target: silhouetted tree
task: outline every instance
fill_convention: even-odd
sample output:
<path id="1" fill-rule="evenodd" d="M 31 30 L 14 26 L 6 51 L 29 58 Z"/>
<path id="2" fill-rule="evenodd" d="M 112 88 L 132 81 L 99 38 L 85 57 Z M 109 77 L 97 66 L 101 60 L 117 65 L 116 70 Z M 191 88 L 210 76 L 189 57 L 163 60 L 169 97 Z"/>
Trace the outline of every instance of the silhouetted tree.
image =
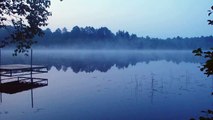
<path id="1" fill-rule="evenodd" d="M 131 37 L 130 36 L 128 32 L 122 31 L 119 30 L 116 34 L 116 38 L 119 39 L 123 39 L 127 40 Z"/>
<path id="2" fill-rule="evenodd" d="M 199 49 L 193 51 L 193 53 L 197 56 L 201 56 L 207 59 L 205 63 L 203 64 L 201 69 L 199 70 L 204 71 L 204 75 L 205 74 L 208 76 L 213 75 L 213 48 L 209 49 L 211 50 L 205 51 L 204 52 L 201 48 L 197 48 Z"/>
<path id="3" fill-rule="evenodd" d="M 101 27 L 101 28 L 97 30 L 97 38 L 100 39 L 111 39 L 115 36 L 114 35 L 107 27 Z"/>
<path id="4" fill-rule="evenodd" d="M 211 16 L 213 12 L 213 5 L 209 11 L 208 9 L 209 14 L 208 12 L 208 16 Z M 213 20 L 211 19 L 209 19 L 208 22 L 209 25 L 213 25 Z"/>
<path id="5" fill-rule="evenodd" d="M 84 31 L 86 32 L 86 38 L 89 39 L 90 38 L 95 39 L 97 32 L 95 29 L 96 28 L 90 27 L 85 27 Z"/>
<path id="6" fill-rule="evenodd" d="M 51 29 L 47 28 L 48 29 L 44 30 L 45 37 L 44 35 L 43 39 L 38 39 L 40 38 L 35 39 L 39 42 L 40 45 L 49 46 L 49 44 L 47 44 L 52 42 L 50 41 L 52 38 L 52 34 L 53 36 Z"/>
<path id="7" fill-rule="evenodd" d="M 193 53 L 197 56 L 201 56 L 205 58 L 206 58 L 206 62 L 203 64 L 201 69 L 199 70 L 204 71 L 205 71 L 204 75 L 205 74 L 208 76 L 213 75 L 213 48 L 209 49 L 211 50 L 205 51 L 204 52 L 201 48 L 197 48 L 199 49 L 193 51 Z M 208 16 L 212 16 L 211 15 L 213 12 L 213 5 L 210 10 L 207 12 L 209 12 Z M 213 25 L 213 20 L 208 20 L 208 24 L 211 25 Z M 213 40 L 209 38 L 206 38 L 208 42 L 207 43 L 208 45 L 209 41 L 209 40 Z M 211 47 L 213 47 L 212 45 Z"/>
<path id="8" fill-rule="evenodd" d="M 200 48 L 197 48 L 199 49 L 193 51 L 193 52 L 195 55 L 196 56 L 201 56 L 205 58 L 206 60 L 207 61 L 203 64 L 201 69 L 199 70 L 204 71 L 204 75 L 205 74 L 208 76 L 212 76 L 213 74 L 213 48 L 209 49 L 211 50 L 204 51 Z M 211 109 L 205 111 L 201 111 L 206 114 L 205 118 L 204 116 L 199 117 L 199 120 L 213 120 L 213 110 L 209 110 Z M 209 9 L 208 13 L 209 11 L 208 16 L 212 16 L 211 15 L 213 12 L 213 5 L 210 10 Z M 213 25 L 213 20 L 208 20 L 208 24 L 211 25 Z M 191 120 L 195 120 L 193 117 Z M 201 38 L 203 38 L 202 36 Z M 213 93 L 212 94 L 213 96 Z"/>
<path id="9" fill-rule="evenodd" d="M 133 34 L 129 37 L 132 39 L 137 39 L 138 38 L 136 34 Z"/>
<path id="10" fill-rule="evenodd" d="M 79 38 L 81 33 L 81 29 L 77 26 L 73 27 L 73 29 L 71 31 L 71 38 Z"/>
<path id="11" fill-rule="evenodd" d="M 1 44 L 0 47 L 3 47 L 10 44 L 14 44 L 16 46 L 15 53 L 16 54 L 22 52 L 26 52 L 26 50 L 30 48 L 33 43 L 35 43 L 36 42 L 32 39 L 36 36 L 43 36 L 43 32 L 40 27 L 47 26 L 47 22 L 48 18 L 51 14 L 47 9 L 50 5 L 51 4 L 50 0 L 1 0 L 0 3 L 0 29 L 4 29 L 8 30 L 8 31 L 9 36 L 5 37 L 7 38 L 1 40 Z M 8 26 L 12 26 L 13 29 L 8 29 L 7 25 Z"/>
<path id="12" fill-rule="evenodd" d="M 63 33 L 63 34 L 68 32 L 66 27 L 64 27 L 61 32 Z"/>

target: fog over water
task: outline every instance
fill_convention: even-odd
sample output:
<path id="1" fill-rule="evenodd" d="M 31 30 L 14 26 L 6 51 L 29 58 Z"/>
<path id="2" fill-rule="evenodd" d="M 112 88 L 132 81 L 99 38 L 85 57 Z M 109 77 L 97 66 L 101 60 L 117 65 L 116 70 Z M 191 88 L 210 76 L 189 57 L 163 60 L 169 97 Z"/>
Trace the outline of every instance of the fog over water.
<path id="1" fill-rule="evenodd" d="M 48 86 L 35 89 L 14 94 L 9 94 L 1 93 L 2 101 L 0 105 L 0 119 L 21 120 L 25 119 L 38 120 L 44 120 L 48 119 L 55 120 L 61 119 L 65 120 L 76 119 L 82 120 L 107 119 L 120 119 L 127 120 L 131 119 L 138 120 L 144 119 L 149 120 L 163 119 L 182 120 L 188 119 L 202 115 L 201 110 L 205 110 L 212 106 L 212 98 L 210 93 L 213 89 L 213 82 L 211 77 L 207 77 L 199 70 L 199 66 L 205 61 L 192 55 L 191 51 L 92 51 L 50 50 L 33 50 L 33 64 L 48 65 L 49 73 L 42 75 L 35 75 L 38 77 L 48 78 Z M 2 50 L 2 64 L 15 64 L 19 63 L 26 64 L 30 64 L 30 57 L 22 56 L 13 57 L 10 51 Z M 31 106 L 33 101 L 34 107 Z"/>

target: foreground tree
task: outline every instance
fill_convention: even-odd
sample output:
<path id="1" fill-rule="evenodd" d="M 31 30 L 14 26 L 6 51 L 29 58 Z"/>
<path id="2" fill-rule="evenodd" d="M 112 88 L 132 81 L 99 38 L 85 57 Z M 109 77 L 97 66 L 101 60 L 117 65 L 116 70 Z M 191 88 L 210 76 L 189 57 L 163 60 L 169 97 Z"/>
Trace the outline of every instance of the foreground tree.
<path id="1" fill-rule="evenodd" d="M 200 70 L 205 72 L 203 73 L 206 74 L 208 77 L 213 75 L 213 48 L 210 48 L 210 50 L 207 50 L 205 51 L 200 48 L 197 48 L 199 49 L 193 51 L 193 52 L 195 55 L 196 56 L 200 56 L 205 58 L 206 60 L 206 61 L 202 66 Z M 202 116 L 198 119 L 201 120 L 213 120 L 213 110 L 210 110 L 210 109 L 206 111 L 201 111 L 206 114 L 206 116 Z M 211 15 L 213 12 L 213 5 L 209 11 L 208 9 L 209 14 L 208 12 L 208 16 L 212 16 Z M 213 25 L 213 21 L 211 18 L 209 21 L 208 19 L 208 24 L 211 25 Z M 194 120 L 196 119 L 192 119 L 190 120 Z M 213 96 L 213 93 L 212 94 Z"/>
<path id="2" fill-rule="evenodd" d="M 42 27 L 46 26 L 49 24 L 47 22 L 48 18 L 51 14 L 47 9 L 49 8 L 51 3 L 50 0 L 1 0 L 0 3 L 0 27 L 1 31 L 3 29 L 7 31 L 8 35 L 2 39 L 1 38 L 0 47 L 2 48 L 8 45 L 12 45 L 16 47 L 15 50 L 15 54 L 23 52 L 27 52 L 29 48 L 31 48 L 32 44 L 36 43 L 37 42 L 32 39 L 36 36 L 43 36 L 43 32 L 41 28 Z"/>
<path id="3" fill-rule="evenodd" d="M 200 70 L 205 72 L 203 73 L 206 74 L 208 76 L 213 75 L 213 48 L 210 48 L 210 50 L 205 50 L 207 51 L 200 49 L 202 48 L 198 48 L 198 49 L 193 51 L 193 52 L 195 55 L 196 56 L 200 56 L 205 58 L 206 60 L 206 61 L 202 66 Z M 208 12 L 208 16 L 211 16 L 213 12 L 213 5 L 209 11 L 208 9 L 209 14 Z M 207 21 L 209 22 L 208 23 L 209 25 L 213 25 L 213 20 L 211 19 Z"/>
<path id="4" fill-rule="evenodd" d="M 206 74 L 208 76 L 213 75 L 213 48 L 209 49 L 211 50 L 204 51 L 200 48 L 198 48 L 198 49 L 193 51 L 193 52 L 195 55 L 196 56 L 200 56 L 205 58 L 206 60 L 206 61 L 202 66 L 200 70 L 205 72 L 203 73 Z"/>

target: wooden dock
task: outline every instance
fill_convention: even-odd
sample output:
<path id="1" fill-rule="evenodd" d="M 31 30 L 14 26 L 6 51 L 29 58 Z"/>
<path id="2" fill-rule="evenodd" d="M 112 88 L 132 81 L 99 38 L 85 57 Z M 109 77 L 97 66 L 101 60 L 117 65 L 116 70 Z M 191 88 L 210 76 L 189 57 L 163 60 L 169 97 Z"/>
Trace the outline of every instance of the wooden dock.
<path id="1" fill-rule="evenodd" d="M 32 70 L 38 69 L 42 69 L 47 67 L 39 65 L 34 65 L 30 66 L 32 65 L 20 64 L 11 64 L 7 65 L 1 65 L 0 68 L 1 71 L 12 71 L 23 70 L 27 70 L 34 69 Z"/>
<path id="2" fill-rule="evenodd" d="M 0 51 L 0 88 L 2 88 L 6 89 L 5 85 L 6 86 L 11 85 L 10 83 L 20 83 L 22 86 L 24 83 L 24 86 L 28 85 L 33 86 L 43 86 L 48 85 L 48 79 L 44 78 L 41 78 L 35 77 L 32 75 L 46 73 L 48 72 L 48 68 L 46 66 L 40 65 L 33 65 L 32 53 L 33 54 L 32 49 L 31 51 L 30 64 L 15 64 L 1 65 L 1 49 Z M 11 84 L 13 85 L 15 84 Z"/>
<path id="3" fill-rule="evenodd" d="M 12 64 L 8 65 L 1 65 L 0 68 L 0 75 L 2 76 L 6 76 L 10 77 L 18 75 L 22 73 L 30 72 L 31 73 L 32 71 L 32 74 L 39 73 L 47 73 L 47 67 L 45 66 L 38 65 L 34 65 L 18 64 Z"/>
<path id="4" fill-rule="evenodd" d="M 0 83 L 4 83 L 18 81 L 24 83 L 41 84 L 48 84 L 48 80 L 44 78 L 41 78 L 33 77 L 34 74 L 38 74 L 47 73 L 48 71 L 47 67 L 39 65 L 34 65 L 18 64 L 11 64 L 9 65 L 1 65 L 0 68 Z"/>
<path id="5" fill-rule="evenodd" d="M 39 74 L 46 73 L 48 72 L 48 68 L 46 66 L 40 65 L 33 65 L 33 52 L 31 48 L 31 51 L 30 64 L 11 64 L 3 65 L 1 64 L 2 62 L 1 50 L 0 48 L 0 102 L 2 102 L 2 93 L 11 94 L 15 94 L 20 92 L 25 91 L 31 90 L 31 101 L 32 109 L 34 106 L 33 93 L 33 89 L 42 87 L 47 86 L 48 86 L 48 79 L 44 78 L 40 78 L 32 76 L 35 74 Z"/>

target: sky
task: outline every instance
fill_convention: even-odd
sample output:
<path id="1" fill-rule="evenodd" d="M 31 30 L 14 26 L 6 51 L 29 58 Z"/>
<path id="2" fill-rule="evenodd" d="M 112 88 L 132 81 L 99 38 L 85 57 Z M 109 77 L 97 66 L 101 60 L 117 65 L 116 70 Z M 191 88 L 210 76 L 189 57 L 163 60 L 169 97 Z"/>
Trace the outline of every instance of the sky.
<path id="1" fill-rule="evenodd" d="M 178 36 L 185 37 L 189 37 L 208 36 L 213 34 L 213 26 L 208 26 L 207 20 L 213 18 L 213 16 L 208 18 L 208 14 L 207 10 L 209 10 L 213 4 L 213 0 L 63 0 L 61 3 L 60 0 L 52 0 L 50 11 L 54 14 L 49 18 L 49 23 L 48 27 L 53 31 L 57 28 L 61 28 L 66 27 L 69 31 L 75 26 L 83 27 L 88 26 L 92 26 L 96 28 L 103 27 L 107 27 L 114 33 L 119 30 L 123 30 L 136 34 L 141 37 L 142 36 L 146 36 L 162 38 L 174 37 Z"/>

